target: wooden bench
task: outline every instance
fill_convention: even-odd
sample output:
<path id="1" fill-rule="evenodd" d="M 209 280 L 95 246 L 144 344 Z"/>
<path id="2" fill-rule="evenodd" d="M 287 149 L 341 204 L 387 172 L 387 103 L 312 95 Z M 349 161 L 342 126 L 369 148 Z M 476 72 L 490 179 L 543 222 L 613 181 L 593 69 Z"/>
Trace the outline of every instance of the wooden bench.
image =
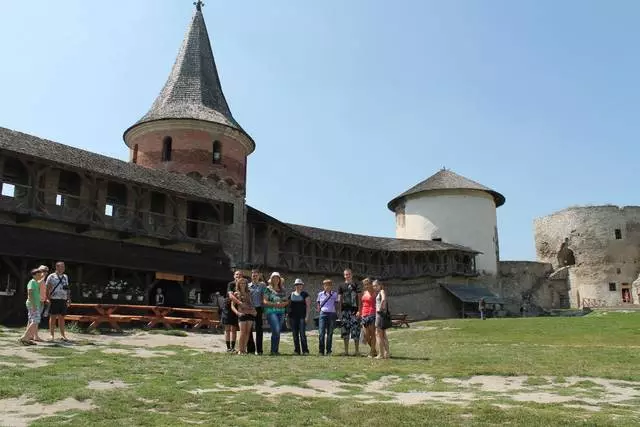
<path id="1" fill-rule="evenodd" d="M 69 314 L 65 316 L 65 320 L 90 323 L 89 329 L 94 329 L 107 322 L 111 328 L 120 331 L 120 323 L 143 322 L 150 328 L 161 325 L 168 329 L 178 325 L 189 325 L 195 329 L 203 327 L 219 327 L 219 316 L 217 310 L 166 307 L 162 306 L 149 306 L 102 304 L 71 304 L 70 309 L 90 310 L 97 312 L 90 314 Z M 139 314 L 115 314 L 115 310 L 137 311 Z M 186 317 L 181 316 L 182 313 L 186 313 Z"/>
<path id="2" fill-rule="evenodd" d="M 399 313 L 397 314 L 392 314 L 391 319 L 392 317 L 392 326 L 395 327 L 401 327 L 405 326 L 408 328 L 410 327 L 409 322 L 408 315 L 404 313 Z"/>

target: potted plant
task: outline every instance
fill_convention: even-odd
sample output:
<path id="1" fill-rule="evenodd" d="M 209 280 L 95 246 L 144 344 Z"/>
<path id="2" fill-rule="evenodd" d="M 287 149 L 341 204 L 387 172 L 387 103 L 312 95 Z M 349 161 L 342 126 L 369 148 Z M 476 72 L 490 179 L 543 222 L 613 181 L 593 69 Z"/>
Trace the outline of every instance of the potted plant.
<path id="1" fill-rule="evenodd" d="M 133 297 L 133 293 L 134 291 L 132 287 L 128 285 L 127 281 L 123 282 L 123 287 L 126 301 L 131 301 Z"/>
<path id="2" fill-rule="evenodd" d="M 137 302 L 143 302 L 144 300 L 144 292 L 142 288 L 138 287 L 137 286 L 134 292 L 136 297 Z"/>
<path id="3" fill-rule="evenodd" d="M 99 287 L 97 285 L 93 287 L 94 293 L 94 294 L 97 299 L 102 299 L 103 295 L 103 289 Z"/>
<path id="4" fill-rule="evenodd" d="M 88 298 L 91 296 L 92 292 L 92 290 L 90 286 L 85 283 L 83 283 L 80 285 L 81 293 L 83 298 Z"/>
<path id="5" fill-rule="evenodd" d="M 110 294 L 113 300 L 117 300 L 119 297 L 119 291 L 120 291 L 118 283 L 115 281 L 109 281 L 109 282 L 106 288 L 107 294 Z"/>

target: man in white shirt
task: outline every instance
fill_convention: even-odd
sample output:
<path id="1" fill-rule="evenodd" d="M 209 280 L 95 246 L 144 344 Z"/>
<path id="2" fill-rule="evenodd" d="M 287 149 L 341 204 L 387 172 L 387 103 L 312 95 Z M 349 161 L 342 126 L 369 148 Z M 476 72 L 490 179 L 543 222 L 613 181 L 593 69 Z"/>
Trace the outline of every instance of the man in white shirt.
<path id="1" fill-rule="evenodd" d="M 65 272 L 65 263 L 59 260 L 55 265 L 55 272 L 49 275 L 46 280 L 47 296 L 50 302 L 49 321 L 50 332 L 52 342 L 56 336 L 54 336 L 56 324 L 58 325 L 61 335 L 63 341 L 68 341 L 65 332 L 65 316 L 67 312 L 67 308 L 70 303 L 71 292 L 69 286 L 69 279 Z"/>

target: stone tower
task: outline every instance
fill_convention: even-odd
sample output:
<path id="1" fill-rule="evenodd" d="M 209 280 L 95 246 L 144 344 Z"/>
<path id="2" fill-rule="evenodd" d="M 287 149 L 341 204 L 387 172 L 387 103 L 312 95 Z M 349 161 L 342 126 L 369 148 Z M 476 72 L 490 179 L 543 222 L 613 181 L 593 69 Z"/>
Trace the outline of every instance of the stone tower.
<path id="1" fill-rule="evenodd" d="M 247 156 L 255 150 L 255 143 L 234 118 L 223 93 L 201 7 L 201 2 L 197 2 L 195 11 L 174 65 L 166 84 L 146 115 L 124 132 L 124 140 L 130 150 L 130 161 L 146 167 L 164 169 L 169 171 L 187 174 L 196 178 L 205 178 L 215 181 L 223 180 L 228 186 L 245 192 Z"/>
<path id="2" fill-rule="evenodd" d="M 234 118 L 223 93 L 202 11 L 202 2 L 198 0 L 193 16 L 170 74 L 162 90 L 148 112 L 138 121 L 124 132 L 123 138 L 130 151 L 130 161 L 144 167 L 160 169 L 187 175 L 196 180 L 202 180 L 225 193 L 225 202 L 233 205 L 233 210 L 225 210 L 220 241 L 233 266 L 241 265 L 245 257 L 244 233 L 246 222 L 246 208 L 245 204 L 247 156 L 255 150 L 255 143 Z"/>
<path id="3" fill-rule="evenodd" d="M 505 203 L 505 197 L 497 192 L 446 169 L 445 168 L 396 197 L 388 203 L 388 208 L 396 214 L 396 237 L 405 239 L 436 240 L 466 246 L 481 252 L 477 257 L 476 266 L 479 273 L 495 275 L 498 271 L 499 251 L 496 208 Z"/>

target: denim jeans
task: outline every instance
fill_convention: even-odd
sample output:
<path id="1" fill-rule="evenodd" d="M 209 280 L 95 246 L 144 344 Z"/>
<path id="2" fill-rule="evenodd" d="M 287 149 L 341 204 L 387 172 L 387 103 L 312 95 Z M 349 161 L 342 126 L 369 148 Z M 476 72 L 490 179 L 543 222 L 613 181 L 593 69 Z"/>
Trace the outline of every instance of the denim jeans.
<path id="1" fill-rule="evenodd" d="M 320 354 L 325 354 L 326 349 L 326 354 L 330 354 L 332 351 L 332 340 L 333 332 L 335 328 L 336 318 L 336 313 L 321 313 L 319 317 L 319 350 Z M 326 336 L 326 347 L 325 344 L 325 334 Z"/>
<path id="2" fill-rule="evenodd" d="M 271 353 L 279 353 L 280 335 L 282 325 L 284 316 L 283 313 L 267 313 L 267 319 L 270 326 L 271 334 Z"/>
<path id="3" fill-rule="evenodd" d="M 302 353 L 309 353 L 307 341 L 306 330 L 306 318 L 289 318 L 289 321 L 293 336 L 294 346 L 294 351 L 299 354 Z"/>

